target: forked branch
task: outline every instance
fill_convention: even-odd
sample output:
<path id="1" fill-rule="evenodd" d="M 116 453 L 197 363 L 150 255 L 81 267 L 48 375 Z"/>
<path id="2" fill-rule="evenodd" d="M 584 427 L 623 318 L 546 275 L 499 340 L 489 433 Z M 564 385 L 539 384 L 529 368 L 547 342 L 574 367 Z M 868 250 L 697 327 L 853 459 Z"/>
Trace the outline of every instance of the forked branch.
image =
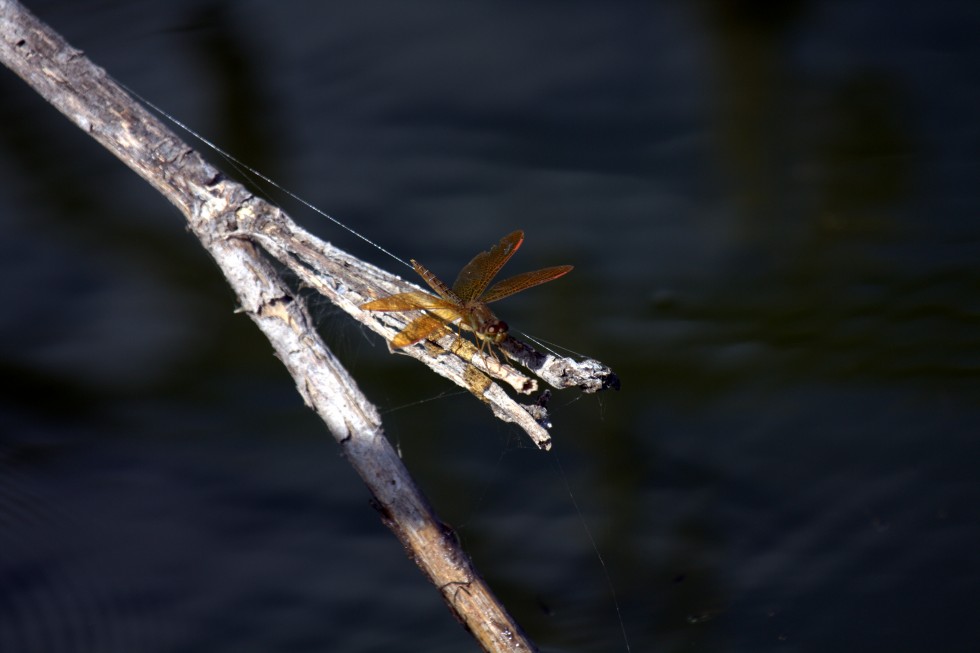
<path id="1" fill-rule="evenodd" d="M 320 415 L 371 492 L 384 519 L 439 590 L 452 610 L 487 651 L 527 651 L 535 648 L 493 596 L 455 540 L 437 518 L 385 437 L 378 413 L 321 340 L 302 300 L 279 276 L 263 250 L 291 268 L 302 280 L 361 322 L 388 339 L 404 325 L 405 315 L 365 313 L 357 306 L 383 293 L 401 292 L 411 287 L 399 278 L 367 264 L 319 240 L 293 224 L 285 214 L 226 178 L 128 95 L 99 68 L 13 0 L 0 0 L 0 61 L 26 81 L 35 91 L 140 175 L 179 208 L 236 293 L 242 309 L 264 333 L 293 378 L 306 403 Z M 509 366 L 487 359 L 468 342 L 449 335 L 431 344 L 407 348 L 406 352 L 487 402 L 498 417 L 519 424 L 543 450 L 551 446 L 541 406 L 532 406 L 533 415 L 511 398 L 493 378 L 522 393 L 535 392 L 536 381 Z M 591 392 L 613 384 L 615 377 L 601 364 L 542 357 L 515 342 L 504 342 L 504 348 L 554 387 L 577 386 Z"/>

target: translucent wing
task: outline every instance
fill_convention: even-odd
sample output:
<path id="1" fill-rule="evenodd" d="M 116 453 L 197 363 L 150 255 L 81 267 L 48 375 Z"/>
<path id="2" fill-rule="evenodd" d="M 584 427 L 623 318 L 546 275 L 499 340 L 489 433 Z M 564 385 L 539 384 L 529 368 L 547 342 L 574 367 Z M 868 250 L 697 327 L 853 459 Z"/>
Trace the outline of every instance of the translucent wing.
<path id="1" fill-rule="evenodd" d="M 484 303 L 490 303 L 524 290 L 558 278 L 566 274 L 573 269 L 573 266 L 567 265 L 541 269 L 516 275 L 501 281 L 490 288 L 479 300 Z"/>
<path id="2" fill-rule="evenodd" d="M 374 300 L 363 304 L 359 307 L 364 310 L 396 312 L 413 310 L 444 309 L 452 310 L 455 305 L 448 301 L 421 291 L 410 291 Z"/>
<path id="3" fill-rule="evenodd" d="M 391 344 L 392 348 L 402 348 L 420 341 L 428 336 L 438 329 L 444 326 L 445 322 L 435 316 L 429 315 L 422 315 L 412 321 L 392 339 Z"/>
<path id="4" fill-rule="evenodd" d="M 517 230 L 505 236 L 487 252 L 482 252 L 478 254 L 462 269 L 452 287 L 455 294 L 465 302 L 477 299 L 503 266 L 519 248 L 524 238 L 523 231 Z"/>
<path id="5" fill-rule="evenodd" d="M 414 319 L 391 340 L 392 348 L 401 348 L 415 343 L 425 338 L 444 325 L 460 318 L 456 304 L 421 291 L 411 291 L 390 296 L 365 303 L 360 306 L 363 310 L 397 312 L 415 310 L 425 310 L 432 314 L 422 315 Z"/>
<path id="6" fill-rule="evenodd" d="M 458 304 L 463 303 L 459 296 L 439 279 L 433 273 L 413 259 L 411 262 L 415 270 L 432 289 L 444 299 L 451 303 Z"/>

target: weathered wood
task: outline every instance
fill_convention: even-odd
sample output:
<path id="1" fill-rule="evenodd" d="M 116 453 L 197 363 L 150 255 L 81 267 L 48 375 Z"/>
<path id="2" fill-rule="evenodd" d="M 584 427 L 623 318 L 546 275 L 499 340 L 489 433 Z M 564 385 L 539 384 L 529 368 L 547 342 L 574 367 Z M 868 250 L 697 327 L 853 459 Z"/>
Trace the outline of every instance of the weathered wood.
<path id="1" fill-rule="evenodd" d="M 440 522 L 386 439 L 376 408 L 362 395 L 353 380 L 319 338 L 304 304 L 277 275 L 274 266 L 256 243 L 276 249 L 265 228 L 285 218 L 277 209 L 252 196 L 246 189 L 226 179 L 131 98 L 78 50 L 12 0 L 0 0 L 0 60 L 71 120 L 143 177 L 179 208 L 238 296 L 241 308 L 263 332 L 294 379 L 302 398 L 318 413 L 372 493 L 382 517 L 441 593 L 452 611 L 486 651 L 527 651 L 535 648 L 485 585 L 449 530 Z M 324 282 L 340 306 L 349 308 L 362 302 L 381 280 L 398 287 L 399 280 L 332 249 L 319 249 L 335 275 Z"/>

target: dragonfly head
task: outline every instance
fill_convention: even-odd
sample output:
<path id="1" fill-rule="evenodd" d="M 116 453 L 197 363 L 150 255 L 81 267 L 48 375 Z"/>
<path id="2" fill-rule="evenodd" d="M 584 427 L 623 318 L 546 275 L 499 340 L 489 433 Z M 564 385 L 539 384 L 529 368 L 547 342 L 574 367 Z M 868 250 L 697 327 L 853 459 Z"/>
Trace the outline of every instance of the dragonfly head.
<path id="1" fill-rule="evenodd" d="M 484 303 L 473 306 L 460 325 L 472 331 L 478 340 L 496 345 L 501 343 L 507 336 L 508 330 L 508 324 L 496 317 Z"/>
<path id="2" fill-rule="evenodd" d="M 484 339 L 496 344 L 500 343 L 507 337 L 508 331 L 508 327 L 507 323 L 501 320 L 498 320 L 489 324 L 484 331 L 483 335 Z"/>

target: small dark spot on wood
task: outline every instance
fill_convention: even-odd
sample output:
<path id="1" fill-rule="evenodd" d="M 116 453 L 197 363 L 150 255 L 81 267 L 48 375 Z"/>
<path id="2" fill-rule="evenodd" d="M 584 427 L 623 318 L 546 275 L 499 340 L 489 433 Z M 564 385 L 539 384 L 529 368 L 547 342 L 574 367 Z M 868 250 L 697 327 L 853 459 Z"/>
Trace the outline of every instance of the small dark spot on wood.
<path id="1" fill-rule="evenodd" d="M 17 41 L 16 45 L 17 47 L 21 47 L 25 45 L 26 44 L 26 40 L 25 39 L 21 39 Z"/>
<path id="2" fill-rule="evenodd" d="M 468 595 L 470 595 L 469 588 L 473 580 L 464 580 L 460 581 L 450 581 L 439 587 L 439 589 L 447 595 L 451 586 L 453 589 L 453 601 L 457 600 L 456 597 L 459 591 L 463 591 Z M 454 609 L 455 611 L 455 607 L 451 606 Z"/>
<path id="3" fill-rule="evenodd" d="M 453 545 L 459 546 L 461 542 L 457 532 L 449 525 L 443 522 L 438 522 L 443 539 Z"/>
<path id="4" fill-rule="evenodd" d="M 206 186 L 213 187 L 217 185 L 225 179 L 225 177 L 222 172 L 218 172 L 210 179 L 206 182 Z"/>

